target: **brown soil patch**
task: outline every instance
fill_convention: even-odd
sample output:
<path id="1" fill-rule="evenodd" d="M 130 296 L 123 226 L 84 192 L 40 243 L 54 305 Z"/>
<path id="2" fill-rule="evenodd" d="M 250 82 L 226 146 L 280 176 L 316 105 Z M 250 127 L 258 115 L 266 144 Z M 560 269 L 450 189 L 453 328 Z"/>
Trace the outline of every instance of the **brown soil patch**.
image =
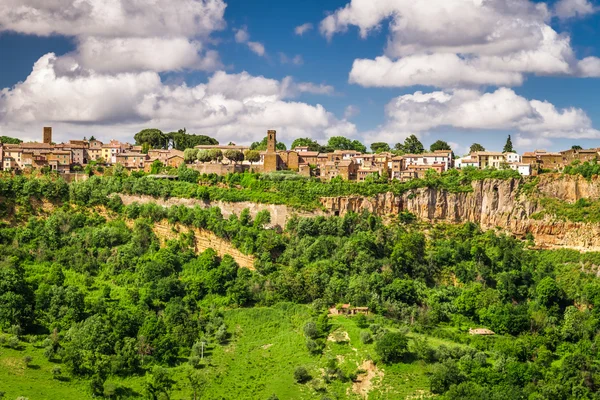
<path id="1" fill-rule="evenodd" d="M 383 371 L 379 370 L 372 360 L 366 360 L 358 368 L 366 372 L 358 375 L 355 381 L 352 386 L 353 392 L 360 395 L 363 399 L 368 399 L 368 394 L 373 388 L 374 384 L 374 380 L 378 379 L 382 379 L 384 375 Z"/>
<path id="2" fill-rule="evenodd" d="M 1 365 L 7 368 L 7 370 L 16 375 L 24 375 L 24 369 L 23 361 L 20 359 L 12 357 L 8 357 L 1 360 L 0 361 Z"/>
<path id="3" fill-rule="evenodd" d="M 334 331 L 327 337 L 327 341 L 336 342 L 350 342 L 350 338 L 348 333 L 345 331 Z"/>

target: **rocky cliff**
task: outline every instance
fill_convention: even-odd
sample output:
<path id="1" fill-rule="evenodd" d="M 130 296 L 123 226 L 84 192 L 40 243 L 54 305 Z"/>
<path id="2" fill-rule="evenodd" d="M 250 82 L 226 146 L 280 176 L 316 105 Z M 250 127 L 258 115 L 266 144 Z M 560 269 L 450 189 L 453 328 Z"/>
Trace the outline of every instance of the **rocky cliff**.
<path id="1" fill-rule="evenodd" d="M 248 208 L 254 217 L 260 210 L 267 210 L 271 213 L 272 225 L 284 226 L 288 218 L 294 214 L 302 216 L 333 215 L 342 216 L 349 212 L 361 212 L 366 210 L 381 216 L 395 215 L 403 211 L 411 212 L 420 219 L 434 223 L 454 223 L 473 222 L 478 224 L 484 229 L 499 229 L 524 238 L 529 232 L 533 235 L 538 246 L 547 248 L 566 247 L 584 251 L 600 251 L 600 224 L 567 222 L 550 216 L 540 220 L 531 218 L 532 214 L 543 211 L 538 200 L 543 197 L 555 198 L 567 202 L 574 202 L 582 198 L 600 200 L 600 179 L 596 178 L 589 180 L 579 176 L 542 175 L 538 178 L 501 180 L 490 179 L 472 182 L 472 191 L 455 193 L 435 188 L 424 188 L 412 190 L 401 195 L 386 193 L 372 197 L 350 196 L 321 198 L 321 203 L 326 211 L 300 212 L 284 205 L 259 204 L 247 202 L 238 203 L 208 202 L 199 200 L 174 198 L 162 200 L 144 196 L 121 196 L 125 204 L 151 202 L 155 202 L 164 206 L 180 205 L 205 207 L 218 206 L 225 217 L 234 214 L 239 214 L 244 208 Z"/>
<path id="2" fill-rule="evenodd" d="M 600 224 L 574 223 L 549 217 L 539 220 L 530 217 L 541 210 L 538 200 L 541 197 L 550 197 L 569 202 L 574 202 L 582 198 L 600 199 L 600 179 L 587 180 L 577 176 L 543 175 L 534 181 L 538 184 L 526 194 L 523 185 L 533 180 L 522 181 L 518 179 L 473 181 L 472 192 L 452 193 L 442 189 L 430 188 L 421 188 L 399 195 L 388 193 L 370 198 L 355 196 L 328 198 L 321 199 L 324 207 L 332 213 L 342 216 L 348 212 L 360 212 L 365 209 L 382 216 L 407 211 L 416 215 L 419 219 L 430 222 L 461 223 L 469 221 L 479 224 L 483 229 L 497 228 L 523 237 L 529 233 L 533 235 L 538 246 L 547 248 L 566 247 L 586 251 L 600 251 Z"/>

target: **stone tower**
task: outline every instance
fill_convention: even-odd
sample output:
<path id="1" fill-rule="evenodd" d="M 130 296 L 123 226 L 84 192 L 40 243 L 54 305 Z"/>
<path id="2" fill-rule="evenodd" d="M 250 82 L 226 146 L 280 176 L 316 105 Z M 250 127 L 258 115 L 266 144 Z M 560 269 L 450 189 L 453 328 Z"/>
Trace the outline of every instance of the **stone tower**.
<path id="1" fill-rule="evenodd" d="M 276 130 L 269 130 L 267 133 L 267 150 L 264 156 L 264 161 L 263 170 L 265 173 L 277 171 L 278 161 L 278 155 L 276 151 Z"/>
<path id="2" fill-rule="evenodd" d="M 47 144 L 51 144 L 52 142 L 52 127 L 44 127 L 43 130 L 43 143 Z"/>
<path id="3" fill-rule="evenodd" d="M 267 135 L 267 152 L 276 152 L 276 131 L 274 130 L 268 130 Z"/>

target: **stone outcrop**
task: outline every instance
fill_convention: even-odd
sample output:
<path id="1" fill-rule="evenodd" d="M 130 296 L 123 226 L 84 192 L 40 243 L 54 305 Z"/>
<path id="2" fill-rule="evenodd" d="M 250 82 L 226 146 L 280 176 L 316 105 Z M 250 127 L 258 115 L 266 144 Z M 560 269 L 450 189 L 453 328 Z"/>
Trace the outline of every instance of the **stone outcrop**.
<path id="1" fill-rule="evenodd" d="M 224 218 L 228 218 L 232 214 L 238 215 L 246 208 L 250 210 L 250 215 L 254 218 L 258 212 L 265 210 L 269 211 L 271 218 L 271 226 L 277 226 L 284 227 L 288 218 L 295 214 L 299 216 L 305 216 L 328 215 L 323 212 L 300 212 L 284 205 L 265 204 L 249 202 L 237 202 L 237 203 L 218 201 L 205 201 L 197 199 L 174 198 L 164 199 L 155 198 L 150 196 L 128 195 L 121 194 L 120 197 L 125 205 L 129 205 L 135 202 L 140 204 L 151 203 L 155 203 L 164 207 L 169 207 L 179 205 L 190 207 L 198 206 L 202 208 L 219 207 Z"/>
<path id="2" fill-rule="evenodd" d="M 530 218 L 533 214 L 543 211 L 537 199 L 541 197 L 551 197 L 568 202 L 574 202 L 582 198 L 600 199 L 600 179 L 587 180 L 579 176 L 542 175 L 538 179 L 537 189 L 532 194 L 526 195 L 522 189 L 523 181 L 517 179 L 503 180 L 490 179 L 472 182 L 473 192 L 452 193 L 438 188 L 423 188 L 412 190 L 401 195 L 387 193 L 369 198 L 355 196 L 323 198 L 322 203 L 331 213 L 342 216 L 349 212 L 358 212 L 368 210 L 382 216 L 406 211 L 414 214 L 421 220 L 432 222 L 455 223 L 473 222 L 478 224 L 484 229 L 500 229 L 521 237 L 532 234 L 538 246 L 548 248 L 566 247 L 584 251 L 600 251 L 600 224 L 568 222 L 549 217 L 540 220 Z"/>
<path id="3" fill-rule="evenodd" d="M 168 240 L 177 239 L 181 233 L 186 233 L 193 232 L 194 236 L 194 251 L 198 254 L 212 247 L 220 258 L 226 255 L 230 255 L 237 263 L 240 267 L 254 270 L 254 263 L 255 259 L 253 256 L 244 254 L 227 241 L 206 230 L 195 228 L 189 228 L 180 224 L 172 225 L 165 221 L 153 224 L 153 231 L 163 244 Z"/>

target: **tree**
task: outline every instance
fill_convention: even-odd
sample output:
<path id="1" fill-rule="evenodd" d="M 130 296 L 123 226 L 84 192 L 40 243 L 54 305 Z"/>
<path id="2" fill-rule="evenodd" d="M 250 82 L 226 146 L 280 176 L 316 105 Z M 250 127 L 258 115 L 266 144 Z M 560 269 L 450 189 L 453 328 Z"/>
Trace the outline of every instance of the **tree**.
<path id="1" fill-rule="evenodd" d="M 200 145 L 216 145 L 220 143 L 215 139 L 204 135 L 188 134 L 184 127 L 176 132 L 171 132 L 165 135 L 167 139 L 167 148 L 171 148 L 183 151 L 186 149 L 193 148 Z"/>
<path id="2" fill-rule="evenodd" d="M 405 139 L 404 143 L 398 143 L 395 145 L 395 149 L 403 152 L 407 154 L 420 154 L 424 152 L 424 146 L 415 135 L 411 135 Z"/>
<path id="3" fill-rule="evenodd" d="M 408 344 L 408 340 L 406 336 L 400 332 L 386 332 L 380 340 L 378 340 L 375 346 L 375 350 L 384 363 L 388 364 L 398 362 L 404 355 L 407 350 Z"/>
<path id="4" fill-rule="evenodd" d="M 297 382 L 301 384 L 310 381 L 312 378 L 310 374 L 308 372 L 305 367 L 300 366 L 295 369 L 294 374 L 294 378 Z"/>
<path id="5" fill-rule="evenodd" d="M 477 143 L 473 143 L 470 148 L 470 154 L 476 152 L 480 152 L 485 151 L 485 148 L 481 145 Z"/>
<path id="6" fill-rule="evenodd" d="M 208 152 L 210 159 L 210 161 L 214 161 L 219 162 L 223 159 L 223 152 L 219 149 L 212 149 Z"/>
<path id="7" fill-rule="evenodd" d="M 155 400 L 161 399 L 164 395 L 168 399 L 173 386 L 176 383 L 172 379 L 168 370 L 159 366 L 154 366 L 151 373 L 146 373 L 146 378 L 145 387 L 146 393 L 150 399 Z"/>
<path id="8" fill-rule="evenodd" d="M 363 153 L 367 151 L 366 147 L 362 143 L 357 140 L 351 140 L 347 138 L 340 136 L 334 136 L 329 139 L 327 146 L 327 151 L 331 152 L 335 150 L 352 150 L 357 151 Z"/>
<path id="9" fill-rule="evenodd" d="M 370 147 L 373 153 L 389 152 L 391 150 L 389 144 L 388 144 L 384 142 L 374 142 L 376 143 L 372 143 Z"/>
<path id="10" fill-rule="evenodd" d="M 266 136 L 259 142 L 253 142 L 250 147 L 250 151 L 251 150 L 263 151 L 267 149 L 267 145 L 268 137 Z M 284 151 L 287 150 L 286 145 L 282 142 L 277 142 L 276 145 L 276 150 Z"/>
<path id="11" fill-rule="evenodd" d="M 583 149 L 582 146 L 578 145 L 574 145 L 570 148 L 573 150 L 581 150 Z"/>
<path id="12" fill-rule="evenodd" d="M 226 158 L 234 163 L 240 162 L 244 160 L 244 155 L 241 151 L 237 150 L 226 150 L 223 154 L 225 158 Z"/>
<path id="13" fill-rule="evenodd" d="M 198 156 L 199 150 L 194 148 L 186 148 L 184 151 L 184 159 L 186 163 L 192 163 L 198 159 Z"/>
<path id="14" fill-rule="evenodd" d="M 166 149 L 168 146 L 168 138 L 161 130 L 157 129 L 144 129 L 133 136 L 137 145 L 141 145 L 148 144 L 152 148 L 161 148 Z"/>
<path id="15" fill-rule="evenodd" d="M 317 142 L 316 141 L 309 138 L 297 138 L 292 142 L 291 149 L 295 149 L 297 147 L 308 147 L 308 150 L 311 151 L 321 152 L 323 151 L 323 147 Z"/>
<path id="16" fill-rule="evenodd" d="M 247 150 L 245 154 L 245 159 L 251 163 L 258 162 L 260 161 L 260 155 L 259 151 L 255 150 Z"/>
<path id="17" fill-rule="evenodd" d="M 213 157 L 211 153 L 211 150 L 199 150 L 196 155 L 196 159 L 202 163 L 213 161 Z"/>
<path id="18" fill-rule="evenodd" d="M 17 138 L 14 138 L 6 136 L 0 136 L 0 143 L 7 144 L 19 144 L 23 141 Z"/>
<path id="19" fill-rule="evenodd" d="M 447 142 L 441 140 L 437 140 L 437 141 L 430 145 L 430 151 L 433 152 L 440 150 L 446 150 L 450 151 L 452 150 L 450 146 Z"/>
<path id="20" fill-rule="evenodd" d="M 503 149 L 503 153 L 513 153 L 515 152 L 513 146 L 511 138 L 511 135 L 508 135 L 508 137 Z"/>

